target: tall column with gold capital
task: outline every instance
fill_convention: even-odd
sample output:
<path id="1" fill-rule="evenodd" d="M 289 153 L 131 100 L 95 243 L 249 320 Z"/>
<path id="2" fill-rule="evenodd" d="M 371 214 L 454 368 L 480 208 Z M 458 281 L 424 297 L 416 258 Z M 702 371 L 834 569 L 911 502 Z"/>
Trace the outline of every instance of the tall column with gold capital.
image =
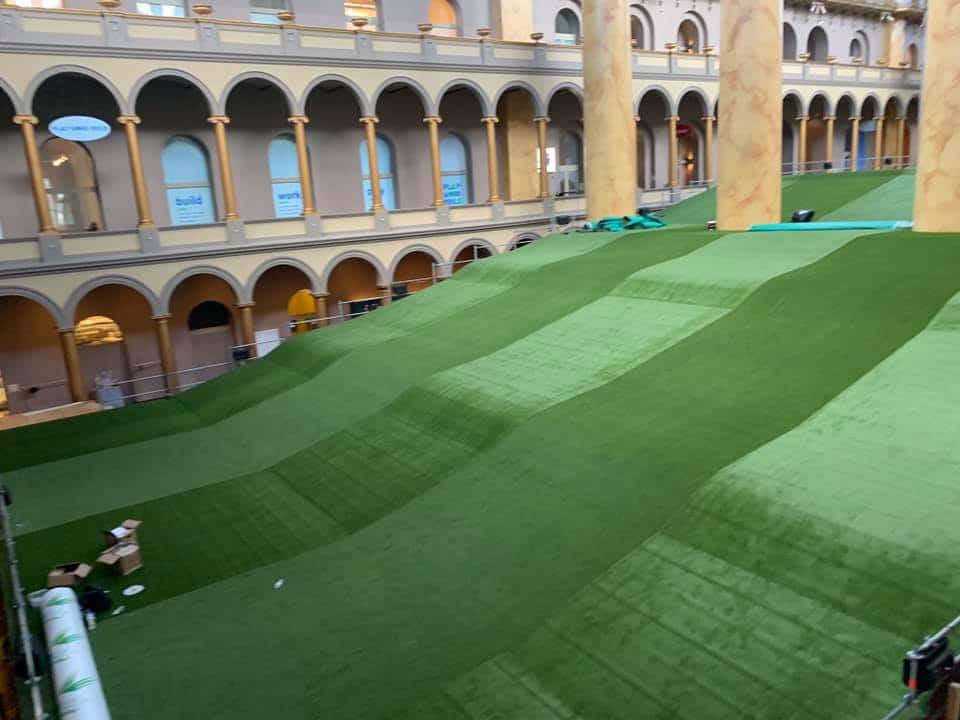
<path id="1" fill-rule="evenodd" d="M 537 128 L 539 163 L 539 198 L 547 198 L 549 195 L 549 183 L 547 157 L 547 125 L 550 121 L 549 117 L 542 116 L 533 118 Z"/>
<path id="2" fill-rule="evenodd" d="M 637 178 L 636 125 L 633 119 L 635 112 L 632 89 L 632 57 L 630 19 L 627 0 L 589 0 L 583 4 L 583 72 L 584 80 L 585 180 L 587 215 L 590 219 L 635 213 Z"/>
<path id="3" fill-rule="evenodd" d="M 249 351 L 249 358 L 256 357 L 257 353 L 253 316 L 253 312 L 254 303 L 237 304 L 240 316 L 241 344 L 245 346 Z"/>
<path id="4" fill-rule="evenodd" d="M 360 122 L 364 127 L 367 149 L 369 169 L 369 179 L 371 187 L 372 198 L 371 209 L 375 212 L 384 210 L 381 192 L 375 127 L 379 120 L 376 116 L 360 117 Z"/>
<path id="5" fill-rule="evenodd" d="M 304 216 L 316 214 L 315 199 L 309 159 L 309 152 L 306 138 L 305 127 L 309 120 L 305 115 L 288 117 L 288 121 L 293 127 L 297 151 L 303 209 Z"/>
<path id="6" fill-rule="evenodd" d="M 59 330 L 61 346 L 72 402 L 81 402 L 87 400 L 89 396 L 83 378 L 75 339 L 74 330 L 72 328 Z"/>
<path id="7" fill-rule="evenodd" d="M 224 203 L 225 209 L 224 220 L 229 221 L 239 219 L 233 178 L 226 131 L 226 126 L 230 121 L 228 116 L 212 116 L 207 120 L 214 126 L 221 180 L 223 187 Z"/>
<path id="8" fill-rule="evenodd" d="M 677 186 L 678 182 L 678 171 L 679 155 L 678 148 L 677 127 L 679 118 L 676 116 L 670 116 L 666 118 L 668 125 L 668 186 L 672 188 Z"/>
<path id="9" fill-rule="evenodd" d="M 925 62 L 921 95 L 925 102 L 920 118 L 918 156 L 914 213 L 914 230 L 926 232 L 960 232 L 960 146 L 956 132 L 957 122 L 956 108 L 960 105 L 960 62 L 956 59 L 957 39 L 960 35 L 960 0 L 941 0 L 927 4 Z"/>
<path id="10" fill-rule="evenodd" d="M 707 116 L 702 118 L 704 125 L 705 138 L 703 166 L 704 170 L 703 175 L 703 180 L 705 184 L 709 186 L 713 183 L 713 138 L 715 117 L 711 116 Z"/>
<path id="11" fill-rule="evenodd" d="M 808 120 L 808 116 L 798 116 L 799 134 L 798 163 L 799 174 L 805 174 L 806 170 L 807 156 L 807 142 Z"/>
<path id="12" fill-rule="evenodd" d="M 138 227 L 149 227 L 154 224 L 151 212 L 142 162 L 142 157 L 139 143 L 137 126 L 142 122 L 137 115 L 122 115 L 117 118 L 118 122 L 124 126 L 126 138 L 133 185 L 138 214 Z"/>
<path id="13" fill-rule="evenodd" d="M 499 191 L 499 176 L 496 137 L 496 131 L 495 127 L 499 120 L 496 116 L 480 118 L 485 127 L 488 168 L 489 198 L 490 203 L 496 202 L 500 200 Z"/>
<path id="14" fill-rule="evenodd" d="M 834 130 L 836 117 L 832 116 L 828 116 L 824 118 L 826 123 L 826 136 L 825 163 L 829 163 L 832 168 L 834 147 Z"/>
<path id="15" fill-rule="evenodd" d="M 875 133 L 874 156 L 874 160 L 873 164 L 874 170 L 880 170 L 883 164 L 884 144 L 884 127 L 885 121 L 884 117 L 879 115 L 875 117 Z"/>
<path id="16" fill-rule="evenodd" d="M 722 62 L 720 66 L 719 147 L 718 226 L 725 230 L 744 230 L 755 224 L 780 221 L 781 212 L 782 110 L 782 0 L 724 0 L 720 7 Z"/>
<path id="17" fill-rule="evenodd" d="M 433 207 L 441 207 L 444 203 L 444 199 L 442 181 L 438 126 L 442 121 L 440 117 L 434 116 L 429 116 L 422 119 L 428 128 L 430 148 L 433 188 Z"/>
<path id="18" fill-rule="evenodd" d="M 153 317 L 162 370 L 168 392 L 176 395 L 179 391 L 179 382 L 176 363 L 169 328 L 169 321 L 170 315 L 160 315 Z"/>
<path id="19" fill-rule="evenodd" d="M 39 233 L 43 234 L 55 232 L 43 182 L 43 175 L 34 131 L 34 127 L 39 120 L 33 115 L 16 115 L 12 118 L 14 123 L 20 126 L 23 140 L 25 156 L 38 222 Z"/>
<path id="20" fill-rule="evenodd" d="M 905 140 L 906 118 L 902 116 L 897 116 L 896 141 L 896 160 L 894 164 L 896 168 L 904 168 L 908 165 L 905 149 Z"/>
<path id="21" fill-rule="evenodd" d="M 851 123 L 851 139 L 850 162 L 849 172 L 857 172 L 859 161 L 859 143 L 860 121 L 861 120 L 859 116 L 850 117 Z"/>

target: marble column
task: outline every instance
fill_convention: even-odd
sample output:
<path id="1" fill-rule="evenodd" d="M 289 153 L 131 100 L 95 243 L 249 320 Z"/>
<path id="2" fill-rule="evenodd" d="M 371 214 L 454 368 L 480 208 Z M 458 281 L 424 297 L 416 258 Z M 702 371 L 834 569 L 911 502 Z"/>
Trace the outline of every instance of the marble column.
<path id="1" fill-rule="evenodd" d="M 496 136 L 496 125 L 500 120 L 496 117 L 493 116 L 480 118 L 485 127 L 488 172 L 489 194 L 488 202 L 493 203 L 500 200 L 499 191 L 499 175 Z"/>
<path id="2" fill-rule="evenodd" d="M 628 2 L 624 0 L 588 0 L 583 5 L 583 46 L 585 158 L 584 162 L 587 218 L 592 219 L 636 214 L 636 151 L 637 133 L 632 88 L 632 53 Z"/>
<path id="3" fill-rule="evenodd" d="M 433 190 L 433 207 L 440 207 L 444 205 L 444 199 L 442 182 L 441 161 L 440 155 L 438 126 L 442 121 L 440 117 L 432 116 L 423 118 L 423 121 L 428 127 L 431 162 Z"/>
<path id="4" fill-rule="evenodd" d="M 542 116 L 533 118 L 537 129 L 537 138 L 539 158 L 539 190 L 538 197 L 542 199 L 549 197 L 549 181 L 547 157 L 547 125 L 550 121 L 549 117 Z"/>
<path id="5" fill-rule="evenodd" d="M 321 292 L 319 293 L 313 293 L 316 305 L 316 311 L 318 319 L 318 323 L 319 327 L 323 327 L 329 324 L 327 317 L 328 313 L 327 304 L 329 293 L 325 292 Z"/>
<path id="6" fill-rule="evenodd" d="M 960 62 L 957 58 L 957 43 L 960 38 L 960 0 L 941 0 L 927 5 L 925 62 L 921 97 L 925 99 L 920 117 L 918 155 L 914 212 L 914 230 L 926 232 L 960 232 L 960 136 L 957 132 L 957 109 L 960 105 Z"/>
<path id="7" fill-rule="evenodd" d="M 883 116 L 877 116 L 875 119 L 875 130 L 874 159 L 873 166 L 874 170 L 878 170 L 882 169 L 883 162 L 884 140 L 884 126 L 885 122 Z"/>
<path id="8" fill-rule="evenodd" d="M 382 202 L 376 141 L 376 125 L 380 120 L 376 117 L 360 117 L 360 122 L 364 127 L 367 149 L 369 169 L 369 180 L 371 185 L 372 203 L 372 212 L 382 211 L 384 207 Z"/>
<path id="9" fill-rule="evenodd" d="M 143 167 L 137 127 L 141 121 L 137 115 L 122 115 L 116 119 L 124 126 L 136 205 L 138 213 L 138 227 L 152 227 L 153 223 Z"/>
<path id="10" fill-rule="evenodd" d="M 832 167 L 834 150 L 834 131 L 836 118 L 832 116 L 825 117 L 826 125 L 826 140 L 825 163 Z M 824 169 L 828 169 L 826 164 Z"/>
<path id="11" fill-rule="evenodd" d="M 230 121 L 228 117 L 222 115 L 209 117 L 208 120 L 214 127 L 218 159 L 224 198 L 224 221 L 239 220 L 233 176 L 226 131 L 226 126 Z"/>
<path id="12" fill-rule="evenodd" d="M 671 116 L 666 118 L 668 125 L 668 186 L 672 188 L 677 186 L 678 166 L 678 140 L 677 136 L 678 116 Z"/>
<path id="13" fill-rule="evenodd" d="M 59 334 L 66 373 L 72 401 L 81 402 L 89 399 L 89 395 L 84 382 L 79 359 L 74 332 L 73 328 L 60 330 Z"/>
<path id="14" fill-rule="evenodd" d="M 240 316 L 241 344 L 248 349 L 250 358 L 256 357 L 257 353 L 254 325 L 253 312 L 254 303 L 246 303 L 237 305 Z"/>
<path id="15" fill-rule="evenodd" d="M 316 208 L 314 191 L 309 158 L 309 150 L 305 131 L 305 127 L 309 120 L 305 115 L 288 117 L 288 122 L 293 126 L 296 143 L 304 216 L 316 214 Z"/>
<path id="16" fill-rule="evenodd" d="M 782 0 L 725 0 L 720 6 L 722 60 L 720 64 L 719 147 L 718 225 L 721 230 L 744 230 L 755 224 L 778 222 L 781 216 L 782 105 Z"/>
<path id="17" fill-rule="evenodd" d="M 711 116 L 702 118 L 704 123 L 705 131 L 705 135 L 703 168 L 704 168 L 703 178 L 706 185 L 712 185 L 713 181 L 713 138 L 715 117 Z"/>
<path id="18" fill-rule="evenodd" d="M 43 175 L 36 142 L 34 127 L 38 122 L 37 117 L 30 115 L 14 115 L 13 122 L 20 126 L 24 148 L 25 156 L 38 223 L 39 234 L 47 234 L 55 232 L 43 182 Z"/>
<path id="19" fill-rule="evenodd" d="M 177 394 L 180 388 L 175 358 L 169 328 L 169 321 L 170 315 L 161 315 L 153 317 L 163 375 L 167 389 L 170 394 Z"/>
<path id="20" fill-rule="evenodd" d="M 850 163 L 849 172 L 857 172 L 858 168 L 859 154 L 859 141 L 860 117 L 856 116 L 850 118 L 851 124 L 851 140 Z"/>
<path id="21" fill-rule="evenodd" d="M 905 156 L 905 140 L 906 118 L 902 116 L 897 117 L 896 140 L 896 160 L 894 164 L 896 168 L 903 168 L 907 166 L 907 162 Z"/>
<path id="22" fill-rule="evenodd" d="M 807 142 L 808 120 L 808 116 L 799 116 L 797 119 L 799 127 L 798 169 L 800 175 L 805 174 L 806 170 L 807 156 Z"/>

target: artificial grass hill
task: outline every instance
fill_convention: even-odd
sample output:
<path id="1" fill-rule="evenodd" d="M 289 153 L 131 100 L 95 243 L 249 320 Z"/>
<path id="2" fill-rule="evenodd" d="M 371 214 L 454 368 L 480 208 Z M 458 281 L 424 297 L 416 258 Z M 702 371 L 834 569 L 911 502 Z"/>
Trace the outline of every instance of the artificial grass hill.
<path id="1" fill-rule="evenodd" d="M 960 460 L 955 441 L 960 386 L 952 369 L 960 347 L 960 236 L 849 232 L 716 234 L 676 229 L 632 234 L 554 236 L 513 254 L 473 264 L 448 282 L 354 322 L 298 338 L 277 351 L 276 367 L 300 368 L 275 382 L 267 360 L 203 388 L 211 400 L 241 391 L 179 433 L 169 421 L 199 397 L 191 392 L 156 415 L 164 434 L 121 433 L 122 421 L 110 419 L 110 442 L 84 448 L 74 420 L 56 424 L 75 448 L 9 472 L 21 570 L 29 591 L 54 562 L 96 557 L 101 530 L 126 516 L 143 518 L 145 567 L 133 579 L 95 578 L 115 591 L 134 580 L 147 586 L 118 618 L 105 618 L 92 637 L 111 709 L 116 717 L 284 717 L 444 719 L 877 717 L 897 699 L 901 652 L 956 614 L 957 576 L 954 479 Z M 833 185 L 854 213 L 870 201 Z M 896 196 L 893 176 L 869 190 Z"/>

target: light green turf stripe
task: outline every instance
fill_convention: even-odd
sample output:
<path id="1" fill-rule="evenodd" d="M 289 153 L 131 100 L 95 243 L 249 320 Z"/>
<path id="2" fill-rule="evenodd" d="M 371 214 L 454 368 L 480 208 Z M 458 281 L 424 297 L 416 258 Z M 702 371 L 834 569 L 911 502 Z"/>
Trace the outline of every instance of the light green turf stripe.
<path id="1" fill-rule="evenodd" d="M 423 383 L 428 390 L 494 414 L 506 411 L 523 417 L 609 382 L 727 313 L 767 280 L 814 262 L 861 235 L 863 231 L 821 232 L 809 240 L 786 233 L 772 233 L 762 237 L 753 232 L 725 236 L 693 253 L 635 273 L 609 295 L 492 354 L 437 374 Z"/>
<path id="2" fill-rule="evenodd" d="M 910 220 L 913 216 L 913 210 L 916 178 L 913 171 L 894 177 L 888 182 L 870 191 L 832 212 L 824 216 L 823 220 Z"/>

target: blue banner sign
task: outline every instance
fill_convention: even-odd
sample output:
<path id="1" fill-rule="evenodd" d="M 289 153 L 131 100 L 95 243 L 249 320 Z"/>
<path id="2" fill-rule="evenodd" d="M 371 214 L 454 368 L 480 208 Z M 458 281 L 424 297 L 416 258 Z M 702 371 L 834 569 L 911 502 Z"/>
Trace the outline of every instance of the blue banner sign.
<path id="1" fill-rule="evenodd" d="M 281 218 L 297 217 L 303 215 L 303 201 L 300 183 L 296 182 L 288 183 L 285 182 L 281 183 L 273 183 L 273 196 L 275 212 L 276 217 Z"/>
<path id="2" fill-rule="evenodd" d="M 97 118 L 85 116 L 66 116 L 54 120 L 49 124 L 48 129 L 51 134 L 67 140 L 82 142 L 87 142 L 102 139 L 110 135 L 111 129 L 109 124 Z"/>
<path id="3" fill-rule="evenodd" d="M 210 188 L 201 186 L 192 188 L 168 188 L 167 193 L 172 225 L 185 225 L 211 223 L 215 222 L 213 200 Z"/>

